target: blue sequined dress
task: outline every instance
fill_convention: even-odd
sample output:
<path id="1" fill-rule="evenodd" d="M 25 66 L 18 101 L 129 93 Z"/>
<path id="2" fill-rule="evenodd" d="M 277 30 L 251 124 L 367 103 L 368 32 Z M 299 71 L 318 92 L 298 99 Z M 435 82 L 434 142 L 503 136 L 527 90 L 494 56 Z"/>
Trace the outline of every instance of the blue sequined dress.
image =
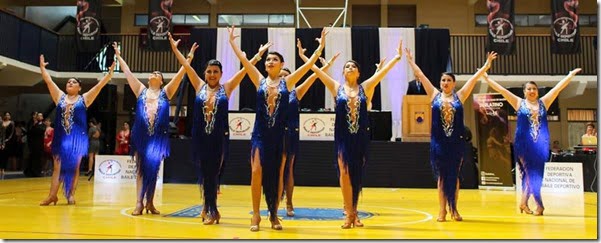
<path id="1" fill-rule="evenodd" d="M 211 112 L 206 111 L 205 104 L 210 98 L 207 91 L 208 85 L 202 86 L 195 99 L 194 109 L 194 121 L 192 129 L 193 155 L 194 162 L 199 166 L 200 170 L 199 184 L 201 185 L 201 193 L 204 198 L 204 208 L 212 219 L 218 213 L 217 206 L 217 193 L 220 182 L 220 177 L 225 160 L 227 159 L 229 142 L 228 105 L 228 99 L 224 87 L 220 86 L 218 90 L 214 93 L 215 98 Z"/>
<path id="2" fill-rule="evenodd" d="M 344 90 L 343 85 L 340 85 L 336 96 L 335 119 L 335 144 L 337 155 L 337 159 L 341 157 L 344 164 L 348 171 L 351 183 L 352 191 L 352 197 L 353 209 L 357 206 L 358 197 L 362 189 L 362 182 L 364 171 L 364 167 L 367 161 L 369 141 L 369 122 L 367 110 L 367 98 L 362 86 L 358 85 L 359 89 L 358 96 L 353 100 L 348 97 Z M 357 118 L 353 120 L 351 118 L 351 107 L 349 102 L 355 102 Z M 340 170 L 337 160 L 335 164 L 339 176 Z"/>
<path id="3" fill-rule="evenodd" d="M 81 158 L 87 154 L 88 150 L 87 121 L 85 100 L 81 94 L 73 105 L 66 104 L 66 94 L 63 94 L 60 98 L 56 108 L 55 125 L 55 132 L 51 147 L 52 154 L 60 160 L 61 167 L 59 179 L 63 184 L 64 195 L 68 198 L 72 192 L 73 180 Z"/>
<path id="4" fill-rule="evenodd" d="M 136 156 L 137 174 L 142 177 L 143 181 L 141 193 L 142 198 L 146 197 L 147 201 L 152 200 L 154 193 L 161 161 L 169 155 L 170 148 L 168 131 L 169 123 L 169 101 L 164 89 L 161 89 L 158 99 L 158 106 L 154 117 L 154 121 L 150 122 L 146 109 L 147 88 L 145 88 L 137 99 L 136 110 L 133 127 L 131 133 L 131 154 Z"/>
<path id="5" fill-rule="evenodd" d="M 258 149 L 262 170 L 262 181 L 263 191 L 270 215 L 274 218 L 277 214 L 277 210 L 276 206 L 278 198 L 278 192 L 280 169 L 282 162 L 287 111 L 289 98 L 289 93 L 284 79 L 280 80 L 278 87 L 279 92 L 275 96 L 274 109 L 272 114 L 269 113 L 267 98 L 268 98 L 268 87 L 266 79 L 262 79 L 257 91 L 256 116 L 251 139 L 252 148 L 251 153 L 251 159 L 255 157 L 255 153 Z"/>
<path id="6" fill-rule="evenodd" d="M 463 105 L 455 92 L 453 92 L 453 102 L 443 102 L 442 93 L 438 93 L 432 102 L 432 120 L 430 150 L 430 160 L 434 175 L 436 180 L 442 180 L 442 190 L 452 214 L 457 211 L 455 198 L 457 185 L 464 153 L 465 141 L 463 137 L 464 133 L 464 122 Z"/>
<path id="7" fill-rule="evenodd" d="M 543 102 L 539 98 L 538 102 L 539 106 L 538 110 L 534 113 L 527 107 L 525 98 L 523 99 L 517 112 L 517 119 L 516 130 L 514 140 L 514 150 L 515 158 L 521 171 L 522 181 L 522 190 L 528 190 L 528 194 L 532 194 L 535 200 L 539 206 L 543 206 L 541 195 L 541 189 L 544 172 L 545 163 L 549 158 L 549 141 L 550 137 L 548 128 L 547 117 L 547 112 Z"/>
<path id="8" fill-rule="evenodd" d="M 298 152 L 299 134 L 299 101 L 296 95 L 296 90 L 290 91 L 286 132 L 285 139 L 285 145 L 286 161 L 284 173 L 284 186 L 286 187 L 288 181 L 288 177 L 294 176 L 294 168 L 296 164 L 296 156 Z M 290 166 L 293 166 L 291 174 L 289 170 Z"/>

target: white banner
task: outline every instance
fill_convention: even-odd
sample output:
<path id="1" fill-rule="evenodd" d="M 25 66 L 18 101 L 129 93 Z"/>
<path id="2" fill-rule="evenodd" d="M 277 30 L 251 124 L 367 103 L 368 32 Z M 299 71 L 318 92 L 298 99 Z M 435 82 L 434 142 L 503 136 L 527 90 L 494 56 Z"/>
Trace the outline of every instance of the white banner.
<path id="1" fill-rule="evenodd" d="M 229 121 L 230 137 L 231 140 L 250 140 L 255 120 L 255 113 L 229 113 L 228 116 Z"/>
<path id="2" fill-rule="evenodd" d="M 123 155 L 95 155 L 95 161 L 94 184 L 94 193 L 93 200 L 95 204 L 102 204 L 114 202 L 123 202 L 123 200 L 129 201 L 134 205 L 136 198 L 136 188 L 137 170 L 136 165 L 131 156 Z M 157 184 L 155 191 L 154 200 L 155 205 L 162 205 L 163 162 L 162 161 L 158 173 Z"/>
<path id="3" fill-rule="evenodd" d="M 546 162 L 541 192 L 546 214 L 553 215 L 561 215 L 584 216 L 584 189 L 582 163 L 572 162 Z M 522 190 L 522 179 L 518 165 L 516 163 L 516 202 L 518 211 L 520 202 Z M 531 210 L 535 211 L 537 207 L 532 195 L 528 203 Z"/>
<path id="4" fill-rule="evenodd" d="M 333 113 L 319 114 L 321 113 L 301 113 L 299 121 L 299 139 L 302 140 L 327 141 L 334 141 L 335 114 Z"/>
<path id="5" fill-rule="evenodd" d="M 95 164 L 94 181 L 101 183 L 122 183 L 124 184 L 131 183 L 135 184 L 137 176 L 136 172 L 137 170 L 135 161 L 133 160 L 131 156 L 123 155 L 95 155 Z M 161 163 L 158 174 L 157 185 L 162 184 L 163 182 L 163 161 Z"/>

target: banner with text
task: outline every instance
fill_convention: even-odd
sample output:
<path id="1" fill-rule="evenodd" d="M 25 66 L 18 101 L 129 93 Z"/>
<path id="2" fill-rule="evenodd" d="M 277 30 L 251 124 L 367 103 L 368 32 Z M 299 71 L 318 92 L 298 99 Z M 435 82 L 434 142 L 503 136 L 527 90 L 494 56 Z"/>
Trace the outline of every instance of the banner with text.
<path id="1" fill-rule="evenodd" d="M 334 141 L 334 136 L 335 114 L 331 113 L 324 114 L 314 113 L 301 113 L 299 120 L 299 139 L 302 140 L 329 141 Z"/>
<path id="2" fill-rule="evenodd" d="M 76 41 L 79 52 L 99 52 L 101 45 L 100 34 L 101 26 L 100 17 L 101 19 L 102 0 L 77 0 L 76 27 Z"/>
<path id="3" fill-rule="evenodd" d="M 170 50 L 170 46 L 167 33 L 168 34 L 172 26 L 171 22 L 172 18 L 172 12 L 171 8 L 174 0 L 149 0 L 148 27 L 148 32 L 147 32 L 149 40 L 149 49 L 157 51 L 166 51 Z"/>
<path id="4" fill-rule="evenodd" d="M 131 156 L 123 155 L 95 155 L 95 164 L 94 181 L 104 183 L 136 183 L 137 173 L 136 174 L 137 169 L 135 161 L 133 160 Z M 157 185 L 162 184 L 163 180 L 163 163 L 161 163 L 158 174 Z"/>
<path id="5" fill-rule="evenodd" d="M 582 163 L 578 162 L 546 162 L 545 167 L 541 192 L 545 209 L 545 215 L 559 215 L 584 216 L 584 187 Z M 521 173 L 518 165 L 516 163 L 516 210 L 519 210 L 520 203 L 522 195 L 522 182 Z M 531 199 L 528 204 L 530 209 L 535 210 L 537 207 L 536 203 Z"/>
<path id="6" fill-rule="evenodd" d="M 487 16 L 488 32 L 487 37 L 488 35 L 487 51 L 494 51 L 502 55 L 509 55 L 513 54 L 515 47 L 514 9 L 514 0 L 487 0 L 487 7 L 489 11 Z"/>
<path id="7" fill-rule="evenodd" d="M 480 165 L 480 186 L 500 186 L 513 187 L 513 181 L 511 173 L 512 165 L 509 128 L 507 114 L 505 107 L 509 105 L 503 96 L 497 93 L 488 93 L 484 94 L 473 94 L 473 105 L 476 115 L 476 119 L 478 134 L 478 145 L 479 156 L 478 160 Z"/>
<path id="8" fill-rule="evenodd" d="M 580 46 L 578 22 L 578 0 L 551 0 L 552 16 L 552 34 L 551 32 L 552 42 L 551 48 L 553 54 L 574 54 L 580 52 Z"/>

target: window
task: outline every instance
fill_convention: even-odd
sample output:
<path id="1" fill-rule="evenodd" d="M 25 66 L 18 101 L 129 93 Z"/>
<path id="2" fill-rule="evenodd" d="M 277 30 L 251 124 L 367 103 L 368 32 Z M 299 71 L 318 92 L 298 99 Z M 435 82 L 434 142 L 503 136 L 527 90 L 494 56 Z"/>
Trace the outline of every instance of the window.
<path id="1" fill-rule="evenodd" d="M 514 26 L 535 27 L 544 27 L 552 25 L 552 19 L 550 14 L 515 14 L 514 17 Z M 597 27 L 597 15 L 579 15 L 579 25 L 583 27 Z M 475 17 L 475 26 L 487 26 L 487 14 L 476 14 Z"/>
<path id="2" fill-rule="evenodd" d="M 173 14 L 172 17 L 172 23 L 175 25 L 180 25 L 201 26 L 209 26 L 209 16 L 205 14 Z M 147 26 L 148 20 L 148 14 L 135 14 L 135 21 L 134 26 Z"/>
<path id="3" fill-rule="evenodd" d="M 231 25 L 242 26 L 265 27 L 294 27 L 294 15 L 292 14 L 232 14 L 218 14 L 218 26 L 222 27 Z"/>

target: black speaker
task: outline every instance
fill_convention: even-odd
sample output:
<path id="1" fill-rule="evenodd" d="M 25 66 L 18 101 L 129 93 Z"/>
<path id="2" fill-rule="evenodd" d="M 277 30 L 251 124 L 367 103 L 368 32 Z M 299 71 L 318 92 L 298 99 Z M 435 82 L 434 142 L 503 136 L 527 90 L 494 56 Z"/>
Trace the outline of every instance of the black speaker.
<path id="1" fill-rule="evenodd" d="M 559 98 L 556 98 L 549 108 L 547 110 L 547 114 L 553 116 L 559 116 L 560 112 L 559 105 Z M 511 88 L 507 88 L 510 92 L 517 96 L 521 98 L 524 98 L 524 94 L 523 89 L 522 87 L 509 87 Z M 538 89 L 539 97 L 541 97 L 548 93 L 553 87 L 539 87 Z M 507 111 L 509 115 L 516 115 L 516 111 L 515 110 L 512 106 L 508 105 L 507 107 Z"/>
<path id="2" fill-rule="evenodd" d="M 98 95 L 93 103 L 88 110 L 91 110 L 101 112 L 116 112 L 117 96 L 117 86 L 115 85 L 107 84 L 101 91 Z"/>

